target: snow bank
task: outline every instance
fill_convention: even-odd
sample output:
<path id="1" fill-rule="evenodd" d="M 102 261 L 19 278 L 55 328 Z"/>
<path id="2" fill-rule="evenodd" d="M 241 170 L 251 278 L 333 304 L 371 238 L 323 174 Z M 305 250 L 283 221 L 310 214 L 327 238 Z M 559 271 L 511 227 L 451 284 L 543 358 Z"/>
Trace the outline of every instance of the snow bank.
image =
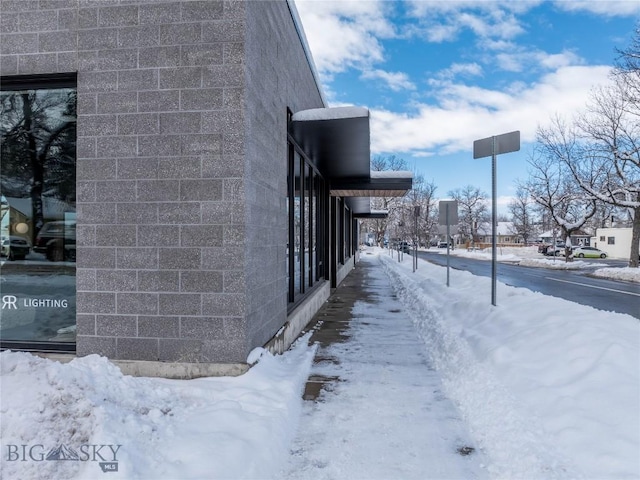
<path id="1" fill-rule="evenodd" d="M 622 267 L 624 268 L 600 268 L 591 274 L 595 276 L 611 279 L 615 279 L 640 283 L 640 268 Z"/>
<path id="2" fill-rule="evenodd" d="M 413 273 L 410 259 L 402 263 L 380 254 L 381 261 L 393 280 L 436 366 L 442 373 L 447 394 L 457 403 L 491 461 L 488 468 L 493 478 L 546 478 L 638 479 L 640 475 L 638 456 L 640 449 L 640 322 L 631 316 L 606 312 L 526 290 L 498 283 L 498 307 L 490 306 L 490 279 L 459 271 L 451 271 L 451 288 L 446 288 L 446 268 L 421 262 L 417 271 Z"/>
<path id="3" fill-rule="evenodd" d="M 2 478 L 24 480 L 50 478 L 103 479 L 100 462 L 116 459 L 118 472 L 108 472 L 107 479 L 137 479 L 268 478 L 273 476 L 284 462 L 300 416 L 301 396 L 316 348 L 308 347 L 306 337 L 292 350 L 278 357 L 262 351 L 256 366 L 240 377 L 206 378 L 185 381 L 125 376 L 105 358 L 94 355 L 75 359 L 66 365 L 26 353 L 2 352 L 0 356 L 2 390 L 1 397 Z M 78 452 L 81 461 L 37 461 L 62 445 L 65 452 Z M 15 446 L 26 445 L 27 460 L 11 461 L 24 450 Z M 94 445 L 105 445 L 97 456 L 91 454 Z M 9 448 L 15 451 L 12 460 L 6 453 Z"/>

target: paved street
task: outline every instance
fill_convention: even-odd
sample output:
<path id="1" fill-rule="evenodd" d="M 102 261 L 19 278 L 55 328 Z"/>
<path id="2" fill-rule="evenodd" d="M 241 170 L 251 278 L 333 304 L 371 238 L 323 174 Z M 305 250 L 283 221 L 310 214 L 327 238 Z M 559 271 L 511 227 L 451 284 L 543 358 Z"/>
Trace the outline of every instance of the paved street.
<path id="1" fill-rule="evenodd" d="M 497 281 L 513 286 L 525 288 L 603 310 L 624 313 L 640 318 L 640 285 L 627 282 L 615 281 L 587 276 L 592 269 L 578 271 L 528 267 L 503 262 L 499 262 L 497 269 Z M 491 276 L 491 262 L 452 255 L 449 260 L 451 268 L 469 271 L 474 274 L 488 277 Z M 439 265 L 446 265 L 446 256 L 438 253 L 418 252 L 420 258 Z M 564 262 L 564 259 L 556 259 L 557 262 Z"/>

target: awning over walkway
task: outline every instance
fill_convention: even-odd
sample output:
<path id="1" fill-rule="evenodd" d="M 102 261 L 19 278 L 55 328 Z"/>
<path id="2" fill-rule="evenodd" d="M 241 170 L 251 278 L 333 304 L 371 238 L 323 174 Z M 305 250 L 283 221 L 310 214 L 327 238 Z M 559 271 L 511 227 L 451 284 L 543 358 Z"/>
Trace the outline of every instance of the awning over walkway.
<path id="1" fill-rule="evenodd" d="M 403 196 L 412 186 L 412 172 L 406 171 L 370 171 L 370 177 L 366 179 L 341 178 L 331 182 L 331 196 L 337 196 L 366 197 L 386 197 Z"/>
<path id="2" fill-rule="evenodd" d="M 370 167 L 370 130 L 368 109 L 360 107 L 335 107 L 304 110 L 293 114 L 290 126 L 290 134 L 310 158 L 328 182 L 331 196 L 352 197 L 403 196 L 412 186 L 412 172 L 371 172 Z M 354 214 L 371 214 L 369 198 L 359 198 L 357 202 L 351 201 Z"/>

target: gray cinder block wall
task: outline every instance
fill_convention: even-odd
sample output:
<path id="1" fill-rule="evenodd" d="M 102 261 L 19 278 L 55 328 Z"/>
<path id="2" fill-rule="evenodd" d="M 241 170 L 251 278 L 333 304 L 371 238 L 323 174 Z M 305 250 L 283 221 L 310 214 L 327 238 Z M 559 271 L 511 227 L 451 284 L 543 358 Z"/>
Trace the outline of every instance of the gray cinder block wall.
<path id="1" fill-rule="evenodd" d="M 243 362 L 251 348 L 266 343 L 286 321 L 286 168 L 287 164 L 286 107 L 297 110 L 324 106 L 285 1 L 219 1 L 11 0 L 1 0 L 0 71 L 2 75 L 78 72 L 77 215 L 77 354 L 95 353 L 122 360 L 229 363 Z"/>
<path id="2" fill-rule="evenodd" d="M 286 250 L 288 225 L 286 196 L 287 180 L 287 106 L 294 112 L 324 106 L 286 2 L 247 2 L 245 74 L 246 78 L 245 143 L 246 238 L 249 259 L 246 270 L 248 339 L 252 345 L 263 345 L 282 327 L 287 313 Z"/>

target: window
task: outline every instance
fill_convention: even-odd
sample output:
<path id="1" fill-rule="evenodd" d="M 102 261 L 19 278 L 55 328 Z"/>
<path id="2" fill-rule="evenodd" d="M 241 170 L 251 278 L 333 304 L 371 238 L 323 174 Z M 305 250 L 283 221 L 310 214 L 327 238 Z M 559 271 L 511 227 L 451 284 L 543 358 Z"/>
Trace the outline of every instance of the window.
<path id="1" fill-rule="evenodd" d="M 314 280 L 319 281 L 324 278 L 324 250 L 319 246 L 324 244 L 324 239 L 319 236 L 325 230 L 322 228 L 324 215 L 322 189 L 324 185 L 322 178 L 314 171 L 313 194 L 312 199 L 314 220 L 312 226 L 312 242 L 313 262 L 315 270 L 315 275 Z"/>
<path id="2" fill-rule="evenodd" d="M 76 240 L 76 74 L 2 77 L 0 94 L 1 112 L 0 135 L 1 142 L 0 187 L 0 265 L 3 280 L 0 306 L 2 317 L 0 328 L 2 347 L 50 350 L 71 350 L 75 349 L 76 313 L 75 261 Z"/>
<path id="3" fill-rule="evenodd" d="M 289 144 L 288 190 L 287 194 L 288 200 L 289 229 L 287 255 L 287 269 L 288 297 L 290 303 L 296 303 L 319 281 L 324 279 L 324 210 L 322 206 L 322 202 L 325 185 L 323 178 L 315 168 L 310 159 L 290 139 Z"/>
<path id="4" fill-rule="evenodd" d="M 303 292 L 304 284 L 302 280 L 302 265 L 303 257 L 301 253 L 303 248 L 304 242 L 302 237 L 304 216 L 302 214 L 302 203 L 303 199 L 302 194 L 301 161 L 300 155 L 296 152 L 294 153 L 293 176 L 293 233 L 292 242 L 293 246 L 292 259 L 294 270 L 293 281 L 294 279 L 294 296 Z"/>
<path id="5" fill-rule="evenodd" d="M 614 245 L 615 243 L 615 237 L 607 237 L 607 243 L 610 245 Z"/>
<path id="6" fill-rule="evenodd" d="M 600 236 L 600 241 L 605 241 L 606 240 L 605 236 Z"/>

